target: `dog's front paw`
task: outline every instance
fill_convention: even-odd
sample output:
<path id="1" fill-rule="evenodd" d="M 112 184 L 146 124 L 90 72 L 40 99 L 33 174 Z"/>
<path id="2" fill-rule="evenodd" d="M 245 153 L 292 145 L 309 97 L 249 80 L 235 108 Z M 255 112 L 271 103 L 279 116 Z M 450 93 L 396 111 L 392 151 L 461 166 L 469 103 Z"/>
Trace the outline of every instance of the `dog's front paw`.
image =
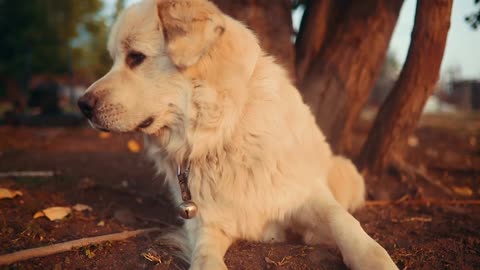
<path id="1" fill-rule="evenodd" d="M 366 250 L 357 256 L 353 256 L 349 258 L 344 258 L 345 263 L 350 269 L 355 270 L 398 270 L 398 268 L 393 261 L 385 249 L 375 242 L 370 245 Z"/>
<path id="2" fill-rule="evenodd" d="M 202 257 L 197 259 L 193 261 L 189 269 L 190 270 L 228 270 L 228 269 L 223 260 L 224 259 L 218 259 L 210 257 L 204 256 Z"/>

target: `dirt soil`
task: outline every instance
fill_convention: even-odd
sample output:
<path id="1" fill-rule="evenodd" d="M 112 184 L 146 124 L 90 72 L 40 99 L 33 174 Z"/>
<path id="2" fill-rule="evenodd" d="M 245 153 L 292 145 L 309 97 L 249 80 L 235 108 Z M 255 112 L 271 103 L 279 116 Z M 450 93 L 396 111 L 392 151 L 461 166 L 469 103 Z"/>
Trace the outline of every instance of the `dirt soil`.
<path id="1" fill-rule="evenodd" d="M 134 140 L 141 145 L 141 138 L 136 134 L 106 135 L 87 127 L 52 128 L 0 127 L 0 172 L 23 171 L 54 171 L 55 177 L 0 177 L 0 187 L 20 190 L 24 196 L 0 200 L 0 255 L 29 248 L 38 247 L 86 237 L 150 227 L 164 227 L 169 224 L 181 224 L 175 216 L 161 177 L 155 176 L 151 164 L 139 153 L 132 152 L 128 145 L 129 140 Z M 480 269 L 480 118 L 442 119 L 433 117 L 424 120 L 415 137 L 410 138 L 407 145 L 400 147 L 405 153 L 407 162 L 435 182 L 434 184 L 417 175 L 393 168 L 380 179 L 367 179 L 370 200 L 376 200 L 355 214 L 367 232 L 387 249 L 400 269 Z M 159 234 L 152 233 L 118 242 L 107 242 L 46 257 L 19 262 L 0 269 L 184 269 L 184 265 L 173 256 L 173 252 L 156 241 Z M 229 269 L 346 269 L 336 248 L 328 246 L 307 246 L 300 243 L 266 244 L 239 242 L 230 248 L 225 258 Z M 43 218 L 33 219 L 33 213 L 51 206 L 71 206 L 78 203 L 86 204 L 92 207 L 93 211 L 75 212 L 63 220 L 54 222 Z M 368 125 L 358 127 L 355 145 L 362 141 Z"/>

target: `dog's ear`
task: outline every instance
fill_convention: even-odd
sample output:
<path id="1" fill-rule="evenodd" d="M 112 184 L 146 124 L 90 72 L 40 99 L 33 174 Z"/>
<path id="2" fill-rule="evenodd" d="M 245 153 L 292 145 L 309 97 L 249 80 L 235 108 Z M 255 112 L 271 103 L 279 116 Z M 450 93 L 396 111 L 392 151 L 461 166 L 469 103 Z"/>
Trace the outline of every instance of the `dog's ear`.
<path id="1" fill-rule="evenodd" d="M 180 68 L 185 68 L 194 65 L 212 46 L 225 30 L 225 24 L 223 16 L 220 10 L 213 4 L 206 0 L 159 0 L 157 6 L 158 14 L 163 25 L 163 29 L 166 42 L 166 46 L 167 52 L 175 65 Z"/>

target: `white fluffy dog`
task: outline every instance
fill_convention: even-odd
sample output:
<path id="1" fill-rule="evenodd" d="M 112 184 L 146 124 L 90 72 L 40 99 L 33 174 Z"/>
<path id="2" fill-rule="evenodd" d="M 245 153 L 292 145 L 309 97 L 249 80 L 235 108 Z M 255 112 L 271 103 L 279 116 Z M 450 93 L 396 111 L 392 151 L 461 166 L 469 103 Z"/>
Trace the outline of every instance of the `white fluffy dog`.
<path id="1" fill-rule="evenodd" d="M 192 269 L 226 269 L 223 257 L 230 245 L 240 239 L 255 241 L 283 241 L 286 228 L 302 235 L 306 244 L 316 244 L 327 241 L 334 242 L 340 250 L 345 263 L 352 269 L 397 269 L 387 252 L 364 231 L 357 220 L 348 213 L 363 204 L 365 191 L 363 179 L 349 160 L 333 155 L 312 114 L 282 68 L 260 48 L 254 34 L 241 23 L 224 14 L 213 4 L 205 0 L 145 0 L 126 9 L 116 22 L 109 38 L 108 49 L 114 61 L 113 67 L 105 76 L 93 84 L 79 102 L 79 106 L 94 126 L 100 129 L 118 132 L 140 131 L 145 134 L 148 156 L 153 159 L 160 172 L 164 173 L 176 203 L 182 203 L 182 193 L 189 192 L 198 209 L 197 216 L 186 220 L 182 230 L 182 248 L 190 263 Z M 182 170 L 183 163 L 189 171 L 187 190 L 181 189 L 177 177 L 177 169 Z"/>

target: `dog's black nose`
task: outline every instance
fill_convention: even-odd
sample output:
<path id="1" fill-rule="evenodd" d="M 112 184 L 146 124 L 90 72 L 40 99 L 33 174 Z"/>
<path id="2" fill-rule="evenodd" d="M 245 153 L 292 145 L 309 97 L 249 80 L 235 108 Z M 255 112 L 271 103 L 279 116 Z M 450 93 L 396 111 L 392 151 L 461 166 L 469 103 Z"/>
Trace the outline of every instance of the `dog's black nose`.
<path id="1" fill-rule="evenodd" d="M 79 99 L 77 104 L 83 114 L 89 119 L 91 119 L 93 116 L 95 106 L 97 102 L 97 98 L 92 94 L 91 93 L 87 93 Z"/>

